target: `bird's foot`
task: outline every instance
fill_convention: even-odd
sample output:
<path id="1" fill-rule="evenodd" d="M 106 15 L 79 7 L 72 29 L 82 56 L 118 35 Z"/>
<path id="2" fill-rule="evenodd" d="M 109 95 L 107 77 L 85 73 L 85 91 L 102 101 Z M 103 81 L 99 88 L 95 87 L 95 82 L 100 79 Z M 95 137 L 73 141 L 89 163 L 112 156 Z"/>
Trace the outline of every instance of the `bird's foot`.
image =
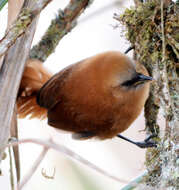
<path id="1" fill-rule="evenodd" d="M 155 134 L 153 134 L 151 135 L 144 140 L 145 141 L 139 142 L 135 142 L 136 145 L 141 148 L 142 148 L 157 147 L 157 143 L 149 140 L 155 137 L 157 137 L 157 135 Z"/>
<path id="2" fill-rule="evenodd" d="M 134 50 L 134 46 L 131 46 L 123 53 L 126 54 L 132 50 L 133 48 Z"/>
<path id="3" fill-rule="evenodd" d="M 129 139 L 119 134 L 116 136 L 133 144 L 134 144 L 139 147 L 142 148 L 157 147 L 157 146 L 156 142 L 151 141 L 149 140 L 155 137 L 157 137 L 157 135 L 155 134 L 153 134 L 146 138 L 144 141 L 140 142 L 136 142 Z"/>

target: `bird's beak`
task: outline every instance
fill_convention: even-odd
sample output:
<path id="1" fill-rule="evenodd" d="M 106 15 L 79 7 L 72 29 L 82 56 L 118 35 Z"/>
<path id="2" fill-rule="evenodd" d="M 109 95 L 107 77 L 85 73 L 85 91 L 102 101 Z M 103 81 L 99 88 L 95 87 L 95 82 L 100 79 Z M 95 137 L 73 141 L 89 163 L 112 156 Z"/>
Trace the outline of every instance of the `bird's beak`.
<path id="1" fill-rule="evenodd" d="M 138 78 L 137 76 L 139 82 L 140 81 L 145 81 L 143 82 L 147 81 L 145 82 L 154 80 L 152 77 L 141 74 L 138 74 Z"/>

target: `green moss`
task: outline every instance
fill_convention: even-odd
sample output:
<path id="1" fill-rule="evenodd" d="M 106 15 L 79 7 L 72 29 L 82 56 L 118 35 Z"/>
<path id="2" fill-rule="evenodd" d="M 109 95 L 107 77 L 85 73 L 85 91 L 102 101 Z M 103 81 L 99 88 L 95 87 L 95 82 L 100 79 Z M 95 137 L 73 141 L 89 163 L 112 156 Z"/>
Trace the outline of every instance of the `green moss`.
<path id="1" fill-rule="evenodd" d="M 165 60 L 163 60 L 162 44 L 163 44 L 161 24 L 161 5 L 156 1 L 149 1 L 146 3 L 142 3 L 136 8 L 134 7 L 126 10 L 123 15 L 116 18 L 126 27 L 126 32 L 125 37 L 130 41 L 131 45 L 135 47 L 135 51 L 136 59 L 143 64 L 144 64 L 150 74 L 156 78 L 157 76 L 156 69 L 162 71 L 165 65 L 167 69 L 167 74 L 169 89 L 170 97 L 174 105 L 173 107 L 170 107 L 166 113 L 165 117 L 169 122 L 173 120 L 174 112 L 176 113 L 179 102 L 178 89 L 178 75 L 177 77 L 179 58 L 179 8 L 176 3 L 172 2 L 164 9 L 164 21 L 165 47 Z M 146 184 L 152 187 L 155 186 L 155 189 L 160 182 L 161 175 L 165 174 L 162 168 L 168 168 L 171 172 L 166 171 L 172 174 L 166 180 L 165 184 L 168 187 L 172 185 L 175 186 L 176 181 L 178 174 L 174 168 L 173 171 L 170 167 L 170 163 L 166 161 L 169 155 L 172 154 L 172 147 L 169 141 L 167 148 L 164 146 L 167 138 L 165 138 L 162 143 L 158 137 L 157 140 L 159 144 L 156 149 L 148 149 L 146 156 L 146 166 L 149 174 L 144 179 Z M 158 111 L 160 107 L 160 101 L 159 96 L 161 89 L 162 83 L 166 82 L 161 79 L 151 85 L 151 89 L 149 98 L 146 103 L 145 108 L 146 128 L 148 132 L 153 133 L 159 133 L 159 127 L 157 123 Z M 173 157 L 172 161 L 178 170 L 176 163 L 176 159 Z M 166 135 L 171 133 L 166 131 Z M 167 163 L 167 166 L 163 166 Z"/>
<path id="2" fill-rule="evenodd" d="M 31 51 L 30 52 L 30 58 L 35 59 L 37 59 L 43 62 L 47 59 L 49 55 L 50 55 L 54 52 L 56 47 L 59 43 L 62 38 L 76 26 L 78 16 L 94 1 L 92 0 L 72 0 L 74 1 L 70 1 L 70 2 L 64 10 L 59 10 L 58 13 L 57 17 L 53 20 L 52 21 L 49 27 L 39 43 L 33 47 Z"/>
<path id="3" fill-rule="evenodd" d="M 24 30 L 31 22 L 33 18 L 33 14 L 27 9 L 24 9 L 19 16 L 20 20 L 19 18 L 15 24 L 15 33 L 20 34 L 18 33 L 24 32 Z"/>
<path id="4" fill-rule="evenodd" d="M 154 1 L 141 4 L 136 8 L 126 9 L 123 15 L 117 18 L 122 24 L 126 26 L 127 30 L 126 34 L 126 38 L 130 41 L 132 45 L 135 45 L 135 50 L 140 58 L 141 62 L 148 62 L 149 58 L 153 62 L 162 59 L 162 52 L 161 54 L 162 46 L 162 35 L 160 25 L 161 18 L 160 17 L 160 5 Z M 179 50 L 179 36 L 179 14 L 176 10 L 176 4 L 171 3 L 169 7 L 165 9 L 164 16 L 165 14 L 165 25 L 166 41 L 170 42 L 172 37 L 173 42 L 167 45 L 174 46 L 171 50 L 166 53 L 168 54 L 172 53 L 177 54 Z M 170 39 L 167 40 L 167 36 L 170 36 Z M 175 52 L 172 50 L 175 49 Z"/>

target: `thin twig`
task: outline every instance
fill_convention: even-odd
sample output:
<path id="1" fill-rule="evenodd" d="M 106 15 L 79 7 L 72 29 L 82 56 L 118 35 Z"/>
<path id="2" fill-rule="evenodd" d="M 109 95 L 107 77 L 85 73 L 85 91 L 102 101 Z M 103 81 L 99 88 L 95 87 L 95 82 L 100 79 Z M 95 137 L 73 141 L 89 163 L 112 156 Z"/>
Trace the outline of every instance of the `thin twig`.
<path id="1" fill-rule="evenodd" d="M 72 159 L 76 160 L 85 165 L 93 169 L 99 173 L 105 176 L 118 182 L 126 184 L 129 181 L 122 179 L 121 179 L 117 177 L 112 175 L 100 168 L 95 165 L 82 157 L 68 148 L 62 145 L 59 145 L 54 142 L 50 141 L 41 140 L 39 139 L 30 138 L 28 139 L 22 139 L 16 142 L 13 142 L 4 146 L 1 146 L 1 148 L 6 148 L 10 146 L 17 146 L 18 144 L 31 143 L 37 144 L 50 149 L 50 148 L 55 150 L 60 153 L 62 153 L 67 156 L 71 158 Z"/>
<path id="2" fill-rule="evenodd" d="M 15 138 L 17 141 L 18 137 L 18 133 L 17 122 L 17 114 L 16 105 L 14 111 L 13 116 L 11 122 L 10 134 L 11 138 Z M 14 155 L 15 165 L 17 180 L 17 183 L 20 179 L 20 161 L 19 150 L 19 146 L 15 146 L 14 148 L 13 146 L 13 151 Z"/>
<path id="3" fill-rule="evenodd" d="M 145 175 L 146 177 L 147 173 L 148 172 L 144 172 L 143 174 L 133 180 L 127 185 L 120 190 L 134 190 L 139 183 L 141 183 Z"/>
<path id="4" fill-rule="evenodd" d="M 6 33 L 4 37 L 1 39 L 0 44 L 0 57 L 15 43 L 16 39 L 22 35 L 26 30 L 29 25 L 31 24 L 34 19 L 46 5 L 52 1 L 53 0 L 40 0 L 36 1 L 33 1 L 33 3 L 31 7 L 25 8 L 22 9 L 17 19 L 14 23 L 9 29 Z"/>
<path id="5" fill-rule="evenodd" d="M 77 19 L 83 12 L 86 8 L 92 1 L 90 0 L 70 0 L 70 2 L 64 10 L 59 9 L 58 14 L 54 20 L 52 20 L 50 25 L 39 43 L 32 48 L 30 52 L 30 58 L 33 59 L 37 59 L 43 62 L 47 59 L 49 55 L 53 53 L 60 40 L 69 32 L 73 29 L 76 24 Z"/>
<path id="6" fill-rule="evenodd" d="M 46 147 L 45 146 L 43 150 L 37 159 L 34 163 L 30 170 L 29 171 L 23 179 L 22 182 L 18 183 L 17 188 L 17 190 L 21 190 L 24 186 L 25 185 L 26 185 L 33 175 L 44 158 L 48 151 L 48 148 Z"/>
<path id="7" fill-rule="evenodd" d="M 11 190 L 15 190 L 14 178 L 13 165 L 13 160 L 12 162 L 13 158 L 12 160 L 12 154 L 11 147 L 8 147 L 9 156 L 10 168 L 10 176 Z"/>

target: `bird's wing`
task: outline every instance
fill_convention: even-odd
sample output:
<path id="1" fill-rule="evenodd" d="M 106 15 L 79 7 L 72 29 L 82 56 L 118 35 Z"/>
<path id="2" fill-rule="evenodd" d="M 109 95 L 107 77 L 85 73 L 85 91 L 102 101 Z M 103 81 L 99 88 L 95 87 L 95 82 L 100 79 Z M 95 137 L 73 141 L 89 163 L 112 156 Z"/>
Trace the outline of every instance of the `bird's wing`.
<path id="1" fill-rule="evenodd" d="M 37 103 L 42 107 L 46 107 L 44 108 L 50 109 L 55 106 L 55 105 L 61 101 L 61 97 L 63 96 L 62 92 L 61 88 L 62 89 L 65 82 L 66 81 L 67 81 L 70 74 L 74 66 L 75 65 L 70 65 L 70 66 L 59 72 L 51 77 L 42 87 L 39 91 L 37 95 Z"/>

